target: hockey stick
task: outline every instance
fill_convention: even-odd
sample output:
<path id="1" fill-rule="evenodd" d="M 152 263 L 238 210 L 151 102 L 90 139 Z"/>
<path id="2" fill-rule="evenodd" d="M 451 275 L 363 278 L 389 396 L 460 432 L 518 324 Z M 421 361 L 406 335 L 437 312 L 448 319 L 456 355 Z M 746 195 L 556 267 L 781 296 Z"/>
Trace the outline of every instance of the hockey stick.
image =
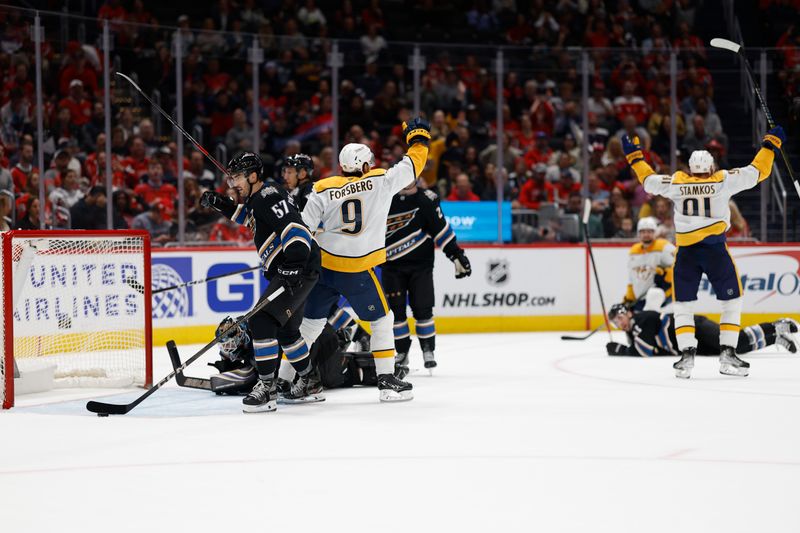
<path id="1" fill-rule="evenodd" d="M 204 279 L 194 280 L 168 287 L 161 288 L 153 291 L 151 294 L 156 294 L 185 287 L 191 286 L 212 281 L 226 277 L 241 274 L 259 269 L 262 266 L 249 267 L 223 274 L 208 277 Z M 136 280 L 132 278 L 126 278 L 125 281 L 129 286 L 141 294 L 144 294 L 144 286 Z"/>
<path id="2" fill-rule="evenodd" d="M 602 323 L 593 330 L 587 334 L 583 336 L 579 336 L 563 335 L 561 336 L 561 340 L 581 341 L 586 340 L 593 335 L 603 327 Z"/>
<path id="3" fill-rule="evenodd" d="M 158 105 L 154 103 L 138 85 L 128 76 L 119 72 L 115 72 L 115 74 L 121 77 L 131 84 L 148 103 L 157 110 L 179 131 L 204 155 L 226 176 L 230 177 L 230 175 L 224 166 L 220 163 L 197 141 L 185 130 L 167 113 Z"/>
<path id="4" fill-rule="evenodd" d="M 753 86 L 754 93 L 765 116 L 769 129 L 775 127 L 775 122 L 764 99 L 749 61 L 744 53 L 742 46 L 729 40 L 721 38 L 715 38 L 710 41 L 710 45 L 717 48 L 728 50 L 740 56 Z M 780 151 L 786 168 L 789 175 L 792 180 L 799 198 L 800 196 L 800 183 L 794 173 L 789 158 L 781 146 Z"/>
<path id="5" fill-rule="evenodd" d="M 584 233 L 596 283 L 602 309 L 604 322 L 610 338 L 613 340 L 607 314 L 602 292 L 591 245 L 591 241 L 589 235 L 588 222 L 591 210 L 591 201 L 588 197 L 585 201 L 583 216 L 582 221 Z"/>
<path id="6" fill-rule="evenodd" d="M 198 359 L 219 342 L 224 333 L 222 333 L 206 345 L 179 367 L 169 374 L 132 402 L 125 404 L 112 404 L 94 401 L 89 401 L 86 406 L 87 410 L 96 413 L 100 416 L 106 416 L 110 414 L 119 415 L 123 415 L 128 413 L 148 397 L 192 363 Z M 281 286 L 266 298 L 257 303 L 255 307 L 249 312 L 234 322 L 233 326 L 237 326 L 244 321 L 249 321 L 253 316 L 283 293 L 285 289 Z"/>
<path id="7" fill-rule="evenodd" d="M 174 341 L 170 340 L 166 345 L 167 349 L 173 368 L 176 372 L 175 378 L 178 386 L 182 387 L 205 390 L 211 390 L 210 379 L 190 377 L 185 376 L 181 368 L 182 365 L 177 347 Z"/>

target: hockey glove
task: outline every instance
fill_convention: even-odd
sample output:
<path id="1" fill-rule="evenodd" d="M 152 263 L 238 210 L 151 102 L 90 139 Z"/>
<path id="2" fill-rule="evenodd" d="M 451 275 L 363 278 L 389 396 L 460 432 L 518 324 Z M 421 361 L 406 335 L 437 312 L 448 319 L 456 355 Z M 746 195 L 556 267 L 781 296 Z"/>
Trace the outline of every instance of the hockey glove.
<path id="1" fill-rule="evenodd" d="M 644 160 L 642 149 L 638 136 L 634 136 L 632 139 L 627 135 L 622 136 L 622 147 L 628 162 L 631 166 L 639 160 Z"/>
<path id="2" fill-rule="evenodd" d="M 611 356 L 622 356 L 627 355 L 628 350 L 628 346 L 620 343 L 614 342 L 608 342 L 606 345 L 607 353 Z"/>
<path id="3" fill-rule="evenodd" d="M 762 146 L 776 151 L 781 149 L 782 145 L 786 138 L 784 130 L 781 126 L 776 125 L 776 126 L 770 129 L 764 136 L 762 140 Z"/>
<path id="4" fill-rule="evenodd" d="M 427 147 L 431 139 L 430 131 L 431 127 L 429 122 L 421 117 L 417 117 L 407 123 L 403 121 L 403 132 L 406 142 L 409 147 L 416 143 L 422 143 Z"/>
<path id="5" fill-rule="evenodd" d="M 459 279 L 470 276 L 472 272 L 470 263 L 463 250 L 459 248 L 457 252 L 449 258 L 454 264 L 455 268 L 455 275 L 456 279 Z"/>
<path id="6" fill-rule="evenodd" d="M 273 277 L 273 281 L 279 282 L 291 292 L 296 288 L 300 286 L 302 282 L 302 268 L 294 266 L 282 265 L 277 268 L 277 274 Z"/>
<path id="7" fill-rule="evenodd" d="M 233 202 L 228 198 L 226 198 L 219 194 L 213 191 L 204 191 L 200 199 L 200 205 L 205 208 L 212 208 L 221 212 L 226 205 L 231 205 Z"/>

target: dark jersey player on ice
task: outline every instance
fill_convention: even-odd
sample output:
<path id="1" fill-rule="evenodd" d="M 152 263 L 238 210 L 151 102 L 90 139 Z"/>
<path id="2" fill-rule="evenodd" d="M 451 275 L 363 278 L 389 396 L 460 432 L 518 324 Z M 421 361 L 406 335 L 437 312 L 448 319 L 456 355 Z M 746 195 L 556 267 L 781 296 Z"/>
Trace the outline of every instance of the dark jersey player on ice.
<path id="1" fill-rule="evenodd" d="M 434 296 L 433 276 L 434 256 L 434 247 L 442 248 L 446 256 L 454 263 L 456 279 L 471 275 L 471 266 L 463 250 L 458 246 L 454 232 L 442 213 L 438 196 L 432 191 L 418 187 L 416 181 L 393 197 L 388 217 L 386 233 L 386 262 L 382 266 L 382 280 L 388 303 L 394 315 L 394 339 L 396 352 L 395 373 L 401 379 L 409 372 L 409 352 L 411 345 L 410 332 L 406 313 L 407 301 L 416 321 L 416 332 L 423 354 L 424 366 L 432 371 L 437 364 L 434 357 L 435 343 L 435 324 L 433 316 Z"/>
<path id="2" fill-rule="evenodd" d="M 277 406 L 277 390 L 275 376 L 281 348 L 300 377 L 285 398 L 289 401 L 320 401 L 324 399 L 312 385 L 319 382 L 312 372 L 308 348 L 299 331 L 306 299 L 319 278 L 320 262 L 319 248 L 305 225 L 291 198 L 271 180 L 264 181 L 262 161 L 258 155 L 245 151 L 228 164 L 229 187 L 236 191 L 242 204 L 212 191 L 206 191 L 201 198 L 201 205 L 213 208 L 239 224 L 245 224 L 252 230 L 263 273 L 270 283 L 261 298 L 267 297 L 282 286 L 285 291 L 250 320 L 255 366 L 259 377 L 251 392 L 243 401 L 243 411 L 248 412 L 274 411 Z"/>

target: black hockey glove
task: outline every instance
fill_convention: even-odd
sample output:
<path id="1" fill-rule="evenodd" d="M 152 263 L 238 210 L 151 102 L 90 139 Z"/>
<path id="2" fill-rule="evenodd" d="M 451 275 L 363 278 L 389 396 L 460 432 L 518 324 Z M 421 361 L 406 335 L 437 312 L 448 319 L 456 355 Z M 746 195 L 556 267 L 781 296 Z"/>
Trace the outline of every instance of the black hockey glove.
<path id="1" fill-rule="evenodd" d="M 608 355 L 612 356 L 616 356 L 627 355 L 628 349 L 627 345 L 615 342 L 608 342 L 606 345 Z"/>
<path id="2" fill-rule="evenodd" d="M 409 147 L 416 143 L 422 143 L 427 146 L 431 140 L 431 136 L 430 132 L 431 126 L 429 122 L 421 117 L 417 117 L 407 123 L 403 122 L 403 132 L 406 142 Z"/>
<path id="3" fill-rule="evenodd" d="M 455 269 L 455 276 L 457 280 L 471 275 L 472 271 L 470 263 L 463 250 L 459 248 L 458 251 L 448 258 L 454 263 Z"/>
<path id="4" fill-rule="evenodd" d="M 204 191 L 200 199 L 200 205 L 205 208 L 209 208 L 209 207 L 221 212 L 225 206 L 232 206 L 233 202 L 228 198 L 222 196 L 214 191 Z"/>
<path id="5" fill-rule="evenodd" d="M 302 282 L 302 268 L 296 266 L 282 265 L 277 268 L 277 274 L 273 277 L 273 281 L 279 282 L 291 292 L 296 288 L 300 286 Z"/>

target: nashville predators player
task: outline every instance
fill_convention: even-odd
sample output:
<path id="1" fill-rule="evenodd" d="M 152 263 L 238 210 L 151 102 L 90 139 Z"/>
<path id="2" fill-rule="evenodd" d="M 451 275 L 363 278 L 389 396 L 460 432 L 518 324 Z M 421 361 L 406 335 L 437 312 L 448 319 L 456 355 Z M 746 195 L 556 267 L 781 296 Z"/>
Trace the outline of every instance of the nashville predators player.
<path id="1" fill-rule="evenodd" d="M 697 346 L 693 308 L 702 274 L 706 274 L 722 307 L 720 327 L 720 373 L 747 377 L 750 365 L 737 357 L 735 350 L 739 336 L 743 289 L 735 264 L 727 248 L 725 234 L 730 226 L 729 199 L 738 192 L 752 188 L 770 175 L 774 159 L 774 151 L 779 150 L 785 138 L 783 129 L 776 125 L 762 138 L 762 147 L 748 166 L 727 170 L 715 170 L 713 157 L 705 150 L 694 151 L 689 158 L 689 174 L 679 171 L 671 176 L 656 174 L 644 159 L 638 137 L 623 137 L 623 149 L 628 161 L 646 192 L 667 197 L 674 202 L 677 249 L 673 283 L 675 332 L 682 358 L 673 365 L 678 378 L 690 378 Z"/>
<path id="2" fill-rule="evenodd" d="M 623 303 L 634 311 L 655 311 L 668 312 L 667 306 L 672 303 L 672 290 L 673 264 L 676 247 L 663 238 L 655 238 L 657 226 L 656 220 L 648 216 L 639 220 L 637 227 L 637 233 L 640 241 L 632 246 L 629 252 L 628 265 L 629 281 Z"/>
<path id="3" fill-rule="evenodd" d="M 346 298 L 360 319 L 369 322 L 371 327 L 370 347 L 378 376 L 379 400 L 384 401 L 402 401 L 413 399 L 412 386 L 394 376 L 394 354 L 393 316 L 373 268 L 386 262 L 385 237 L 387 219 L 393 196 L 416 180 L 426 164 L 430 139 L 430 124 L 423 119 L 417 118 L 404 125 L 404 136 L 409 148 L 403 159 L 389 169 L 373 168 L 375 161 L 370 148 L 362 144 L 352 143 L 345 145 L 338 156 L 343 175 L 326 178 L 315 183 L 302 214 L 303 221 L 313 231 L 322 251 L 322 268 L 320 280 L 308 298 L 301 331 L 308 344 L 312 344 L 324 327 L 331 309 L 341 295 Z"/>

